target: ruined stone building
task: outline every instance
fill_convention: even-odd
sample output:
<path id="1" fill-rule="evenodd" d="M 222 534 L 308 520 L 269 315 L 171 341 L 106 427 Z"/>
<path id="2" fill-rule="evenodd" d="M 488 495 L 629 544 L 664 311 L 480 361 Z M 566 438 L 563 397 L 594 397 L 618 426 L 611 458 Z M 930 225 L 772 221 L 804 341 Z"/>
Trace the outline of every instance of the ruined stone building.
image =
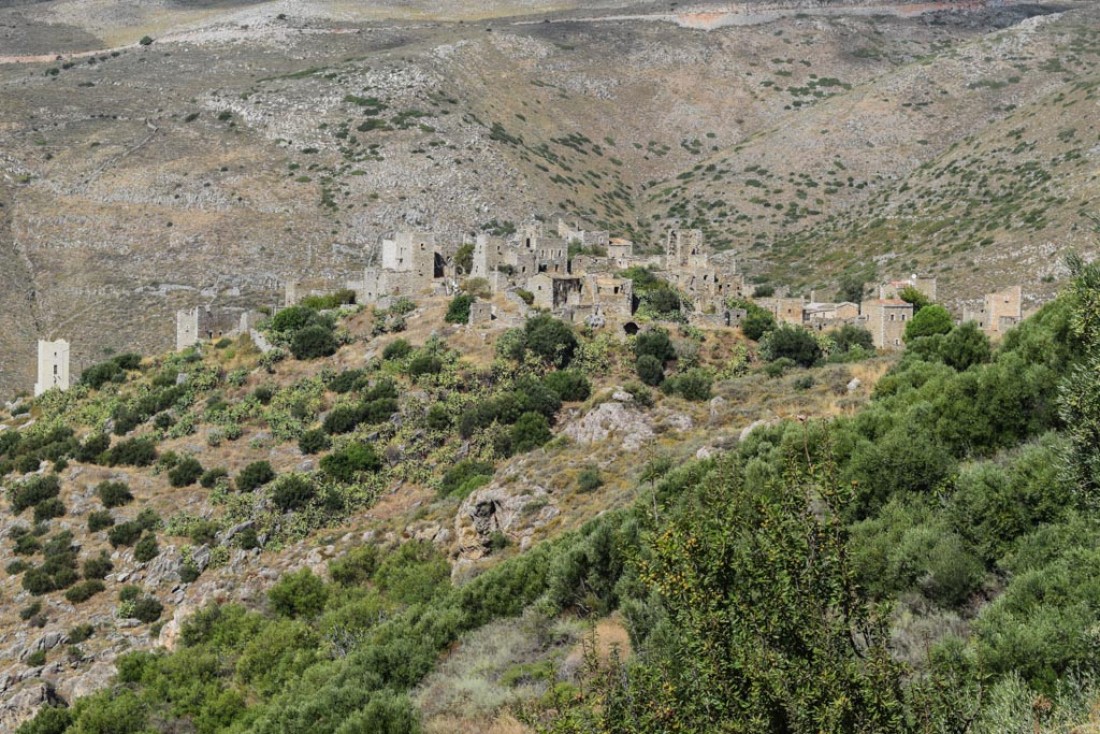
<path id="1" fill-rule="evenodd" d="M 607 230 L 585 231 L 574 225 L 570 225 L 559 217 L 557 225 L 557 231 L 558 237 L 567 243 L 576 242 L 582 247 L 590 249 L 602 249 L 606 251 L 610 243 L 610 234 Z"/>
<path id="2" fill-rule="evenodd" d="M 667 270 L 708 268 L 708 255 L 704 249 L 702 231 L 697 229 L 674 229 L 669 231 L 666 242 L 665 253 L 665 266 Z"/>
<path id="3" fill-rule="evenodd" d="M 887 350 L 897 350 L 905 348 L 903 338 L 907 323 L 912 319 L 914 311 L 913 305 L 899 299 L 880 299 L 863 301 L 860 307 L 860 318 L 855 322 L 870 331 L 875 348 Z"/>
<path id="4" fill-rule="evenodd" d="M 860 315 L 860 305 L 851 302 L 829 303 L 821 303 L 812 300 L 804 307 L 805 323 L 808 327 L 818 331 L 828 331 L 839 328 L 844 325 L 855 323 Z"/>
<path id="5" fill-rule="evenodd" d="M 225 337 L 234 338 L 243 334 L 250 334 L 254 341 L 259 342 L 257 328 L 268 318 L 262 313 L 239 308 L 215 308 L 206 306 L 176 311 L 176 350 L 183 350 L 200 342 L 214 340 Z"/>
<path id="6" fill-rule="evenodd" d="M 622 321 L 630 318 L 634 310 L 633 280 L 609 274 L 593 273 L 582 275 L 555 275 L 540 273 L 527 280 L 527 289 L 534 297 L 533 306 L 551 312 L 568 321 L 596 326 L 603 325 L 609 320 Z"/>
<path id="7" fill-rule="evenodd" d="M 993 339 L 1000 338 L 1007 331 L 1020 323 L 1023 317 L 1022 286 L 1016 285 L 1001 291 L 985 295 L 982 303 L 975 307 L 964 308 L 962 322 L 975 321 L 980 329 Z"/>
<path id="8" fill-rule="evenodd" d="M 757 304 L 771 312 L 777 322 L 786 324 L 803 325 L 807 319 L 806 307 L 808 303 L 802 298 L 774 298 L 770 297 L 754 299 Z"/>
<path id="9" fill-rule="evenodd" d="M 34 388 L 34 393 L 36 397 L 53 388 L 67 390 L 70 386 L 70 347 L 69 342 L 63 339 L 54 341 L 38 340 L 37 379 Z"/>
<path id="10" fill-rule="evenodd" d="M 922 278 L 914 274 L 906 279 L 889 281 L 879 284 L 877 289 L 878 299 L 890 300 L 899 298 L 899 294 L 908 287 L 912 287 L 932 301 L 937 301 L 937 282 L 935 277 Z"/>
<path id="11" fill-rule="evenodd" d="M 348 283 L 344 279 L 333 278 L 314 277 L 287 281 L 284 287 L 284 306 L 288 307 L 299 303 L 303 300 L 310 297 L 327 296 L 333 295 L 349 289 Z"/>
<path id="12" fill-rule="evenodd" d="M 348 282 L 346 287 L 356 292 L 356 303 L 370 303 L 389 296 L 413 296 L 429 294 L 438 286 L 443 288 L 447 265 L 446 259 L 437 247 L 434 234 L 423 232 L 397 232 L 393 240 L 384 240 L 382 244 L 382 267 L 365 268 L 361 279 Z"/>
<path id="13" fill-rule="evenodd" d="M 613 263 L 618 269 L 625 269 L 632 266 L 634 257 L 634 242 L 623 238 L 611 238 L 607 246 L 607 259 Z"/>
<path id="14" fill-rule="evenodd" d="M 553 312 L 559 312 L 568 307 L 581 305 L 581 296 L 584 286 L 584 279 L 580 276 L 553 275 L 545 273 L 539 273 L 529 278 L 527 282 L 527 290 L 532 293 L 534 297 L 533 306 Z"/>

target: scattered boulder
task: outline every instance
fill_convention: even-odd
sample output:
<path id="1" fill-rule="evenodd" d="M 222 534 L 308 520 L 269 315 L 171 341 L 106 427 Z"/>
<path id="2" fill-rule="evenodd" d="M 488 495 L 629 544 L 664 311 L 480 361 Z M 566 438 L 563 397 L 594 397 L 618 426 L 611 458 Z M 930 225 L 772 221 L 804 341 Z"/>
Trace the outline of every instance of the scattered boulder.
<path id="1" fill-rule="evenodd" d="M 755 421 L 741 431 L 739 435 L 739 442 L 745 441 L 752 432 L 758 428 L 769 425 L 771 423 L 767 420 L 761 419 Z"/>

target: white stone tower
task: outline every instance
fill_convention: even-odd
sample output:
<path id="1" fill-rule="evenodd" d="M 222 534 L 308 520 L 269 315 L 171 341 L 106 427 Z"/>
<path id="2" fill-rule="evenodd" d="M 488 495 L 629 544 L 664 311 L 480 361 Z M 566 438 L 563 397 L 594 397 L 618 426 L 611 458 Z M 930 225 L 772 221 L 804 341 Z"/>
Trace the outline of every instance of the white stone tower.
<path id="1" fill-rule="evenodd" d="M 66 391 L 70 386 L 70 345 L 65 339 L 54 341 L 38 340 L 38 380 L 35 385 L 35 397 L 49 390 L 55 387 Z"/>

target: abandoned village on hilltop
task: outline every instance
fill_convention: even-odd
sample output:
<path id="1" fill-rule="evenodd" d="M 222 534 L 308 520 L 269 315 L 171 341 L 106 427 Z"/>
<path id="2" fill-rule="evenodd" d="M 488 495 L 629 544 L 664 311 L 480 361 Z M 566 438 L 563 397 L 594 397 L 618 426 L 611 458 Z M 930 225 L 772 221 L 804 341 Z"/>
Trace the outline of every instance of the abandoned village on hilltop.
<path id="1" fill-rule="evenodd" d="M 459 246 L 441 246 L 432 232 L 400 231 L 382 242 L 380 266 L 368 267 L 355 279 L 309 278 L 285 282 L 283 308 L 294 305 L 309 297 L 349 293 L 357 304 L 387 307 L 394 299 L 452 295 L 460 291 L 460 280 L 481 279 L 491 294 L 505 298 L 519 316 L 503 314 L 492 301 L 475 301 L 470 308 L 469 325 L 499 328 L 515 327 L 531 314 L 544 311 L 573 324 L 597 328 L 612 325 L 631 335 L 640 329 L 634 321 L 639 302 L 629 269 L 647 269 L 680 293 L 687 321 L 695 326 L 718 327 L 738 326 L 748 313 L 742 305 L 749 301 L 769 311 L 778 322 L 823 332 L 854 324 L 870 331 L 876 349 L 902 350 L 905 327 L 914 314 L 914 305 L 900 297 L 905 288 L 914 288 L 930 301 L 938 300 L 936 278 L 911 277 L 877 284 L 862 302 L 820 302 L 815 291 L 808 298 L 778 296 L 754 297 L 735 261 L 710 256 L 699 229 L 670 229 L 661 254 L 636 254 L 634 243 L 604 231 L 582 230 L 560 219 L 552 234 L 540 222 L 522 226 L 510 237 L 477 234 L 465 268 L 457 262 Z M 258 329 L 268 314 L 248 309 L 205 306 L 176 311 L 176 350 L 183 350 L 202 341 L 248 334 L 263 352 L 272 348 Z M 980 305 L 964 308 L 960 321 L 973 321 L 993 340 L 1024 319 L 1021 285 L 986 295 Z M 36 396 L 51 388 L 66 389 L 71 385 L 69 342 L 39 340 Z"/>

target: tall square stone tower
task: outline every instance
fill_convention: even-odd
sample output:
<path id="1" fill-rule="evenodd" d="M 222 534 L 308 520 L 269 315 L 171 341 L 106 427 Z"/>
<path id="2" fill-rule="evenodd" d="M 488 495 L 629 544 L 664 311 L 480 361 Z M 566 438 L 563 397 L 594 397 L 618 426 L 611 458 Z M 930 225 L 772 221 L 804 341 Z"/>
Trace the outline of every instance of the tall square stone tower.
<path id="1" fill-rule="evenodd" d="M 34 390 L 35 396 L 41 395 L 48 390 L 54 388 L 66 390 L 70 387 L 70 345 L 65 339 L 54 341 L 38 340 L 38 377 Z"/>

